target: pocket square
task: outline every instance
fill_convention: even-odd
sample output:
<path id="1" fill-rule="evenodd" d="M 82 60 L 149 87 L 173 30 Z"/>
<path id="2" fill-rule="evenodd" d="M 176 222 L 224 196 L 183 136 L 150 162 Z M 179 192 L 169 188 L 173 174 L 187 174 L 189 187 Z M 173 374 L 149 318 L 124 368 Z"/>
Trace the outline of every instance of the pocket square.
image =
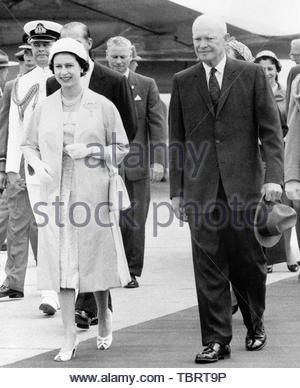
<path id="1" fill-rule="evenodd" d="M 141 101 L 142 100 L 140 96 L 138 95 L 136 95 L 134 99 L 136 101 Z"/>

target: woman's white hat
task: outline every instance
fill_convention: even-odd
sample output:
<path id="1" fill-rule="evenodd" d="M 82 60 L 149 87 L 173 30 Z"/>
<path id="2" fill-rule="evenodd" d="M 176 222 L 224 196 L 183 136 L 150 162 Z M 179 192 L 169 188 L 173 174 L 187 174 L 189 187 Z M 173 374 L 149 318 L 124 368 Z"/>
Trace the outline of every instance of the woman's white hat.
<path id="1" fill-rule="evenodd" d="M 59 53 L 66 52 L 75 54 L 79 57 L 87 62 L 88 62 L 88 54 L 83 45 L 79 42 L 72 38 L 62 38 L 60 39 L 54 43 L 50 50 L 49 61 L 50 63 L 55 55 Z"/>

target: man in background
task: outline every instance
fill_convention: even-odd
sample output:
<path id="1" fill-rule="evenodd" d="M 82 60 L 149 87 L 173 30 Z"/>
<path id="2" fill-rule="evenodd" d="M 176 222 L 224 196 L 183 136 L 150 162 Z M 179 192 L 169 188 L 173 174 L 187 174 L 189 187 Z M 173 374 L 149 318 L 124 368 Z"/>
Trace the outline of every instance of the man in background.
<path id="1" fill-rule="evenodd" d="M 15 52 L 15 57 L 19 60 L 20 64 L 20 68 L 19 73 L 20 75 L 25 74 L 31 70 L 36 67 L 34 60 L 31 46 L 28 42 L 28 38 L 27 34 L 23 34 L 23 44 L 19 46 L 21 50 L 16 53 Z"/>
<path id="2" fill-rule="evenodd" d="M 289 72 L 287 80 L 286 97 L 286 112 L 288 115 L 289 103 L 290 101 L 291 85 L 296 75 L 300 73 L 300 39 L 295 39 L 291 41 L 290 56 L 291 60 L 295 62 L 296 66 L 292 67 Z"/>
<path id="3" fill-rule="evenodd" d="M 132 58 L 132 43 L 124 37 L 116 36 L 107 41 L 106 59 L 110 68 L 126 76 L 132 89 L 138 120 L 138 128 L 137 133 L 123 162 L 125 183 L 132 205 L 131 209 L 127 213 L 130 217 L 130 221 L 126 218 L 121 216 L 121 227 L 124 246 L 131 276 L 131 280 L 126 287 L 135 289 L 139 284 L 136 278 L 141 276 L 144 262 L 145 238 L 145 227 L 150 201 L 150 179 L 155 182 L 160 182 L 164 175 L 166 132 L 166 119 L 157 86 L 154 79 L 135 73 L 129 69 Z M 150 152 L 150 147 L 155 152 Z"/>
<path id="4" fill-rule="evenodd" d="M 5 103 L 10 100 L 10 93 L 5 90 L 11 90 L 11 85 L 9 88 L 8 84 L 13 82 L 11 81 L 6 82 L 10 66 L 11 67 L 18 66 L 18 63 L 13 61 L 9 61 L 8 55 L 4 51 L 0 50 L 0 125 L 8 126 L 8 120 L 9 104 Z M 7 204 L 7 198 L 5 189 L 6 183 L 6 179 L 3 179 L 0 183 L 0 191 L 1 195 L 0 202 L 0 246 L 3 251 L 4 249 L 4 242 L 7 236 L 8 211 Z M 4 162 L 0 159 L 0 164 Z M 5 246 L 6 250 L 8 248 Z"/>

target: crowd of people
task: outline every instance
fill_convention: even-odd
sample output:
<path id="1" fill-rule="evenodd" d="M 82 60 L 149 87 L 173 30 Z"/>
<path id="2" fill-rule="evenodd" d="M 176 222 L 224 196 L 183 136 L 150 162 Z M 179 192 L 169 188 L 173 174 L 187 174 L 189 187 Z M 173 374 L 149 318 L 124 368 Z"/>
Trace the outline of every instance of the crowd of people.
<path id="1" fill-rule="evenodd" d="M 47 315 L 54 315 L 60 308 L 65 336 L 55 361 L 69 361 L 74 357 L 78 343 L 75 328 L 89 329 L 90 325 L 98 325 L 96 348 L 106 351 L 112 344 L 112 299 L 109 290 L 116 287 L 137 288 L 143 270 L 145 246 L 145 228 L 150 202 L 150 183 L 163 181 L 168 159 L 171 202 L 175 216 L 189 224 L 192 240 L 192 251 L 201 326 L 201 336 L 204 349 L 196 356 L 195 363 L 215 362 L 231 355 L 232 314 L 240 308 L 247 331 L 245 346 L 248 351 L 257 351 L 265 346 L 267 337 L 263 322 L 267 272 L 272 272 L 273 264 L 285 261 L 290 272 L 298 272 L 299 264 L 291 246 L 291 222 L 285 222 L 295 216 L 298 245 L 300 236 L 300 171 L 299 167 L 300 83 L 300 40 L 291 41 L 291 58 L 298 64 L 289 73 L 287 89 L 277 81 L 281 64 L 275 53 L 265 49 L 254 56 L 246 45 L 228 36 L 226 24 L 214 16 L 202 15 L 193 22 L 192 33 L 197 64 L 174 75 L 169 112 L 169 158 L 165 155 L 167 140 L 167 112 L 154 79 L 137 73 L 139 57 L 132 42 L 123 36 L 110 37 L 106 43 L 106 67 L 93 60 L 91 52 L 93 41 L 87 26 L 76 21 L 63 25 L 50 21 L 32 21 L 25 24 L 20 53 L 15 53 L 20 65 L 18 78 L 5 83 L 9 67 L 19 65 L 0 50 L 0 238 L 0 247 L 7 240 L 6 278 L 0 288 L 0 298 L 23 298 L 29 247 L 29 241 L 37 264 L 38 288 L 41 292 L 40 310 Z M 112 202 L 112 180 L 117 176 L 130 203 L 128 207 Z M 273 219 L 266 218 L 262 229 L 257 232 L 256 217 L 262 203 L 272 204 Z M 203 163 L 195 169 L 195 153 L 203 155 Z M 275 235 L 276 244 L 262 243 Z M 278 212 L 276 207 L 281 200 L 282 206 Z"/>

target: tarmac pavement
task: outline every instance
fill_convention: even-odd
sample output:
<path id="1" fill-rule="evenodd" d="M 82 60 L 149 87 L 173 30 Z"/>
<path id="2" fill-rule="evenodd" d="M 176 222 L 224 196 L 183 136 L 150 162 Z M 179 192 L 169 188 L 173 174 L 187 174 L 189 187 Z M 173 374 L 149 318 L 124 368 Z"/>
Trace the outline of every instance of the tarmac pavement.
<path id="1" fill-rule="evenodd" d="M 160 342 L 166 337 L 168 316 L 173 316 L 182 322 L 185 312 L 189 312 L 188 320 L 193 323 L 195 337 L 191 336 L 191 342 L 187 341 L 185 351 L 189 351 L 189 347 L 192 343 L 191 356 L 193 356 L 195 348 L 200 349 L 200 340 L 198 333 L 199 324 L 195 306 L 197 305 L 192 263 L 190 237 L 187 224 L 179 226 L 179 221 L 174 219 L 171 223 L 170 216 L 167 183 L 160 183 L 152 187 L 153 194 L 147 224 L 145 263 L 143 274 L 140 280 L 140 287 L 136 289 L 112 289 L 113 307 L 114 305 L 113 324 L 115 335 L 114 346 L 121 346 L 126 344 L 122 338 L 122 333 L 131 332 L 130 327 L 137 327 L 143 338 L 149 334 L 149 340 L 155 338 Z M 0 356 L 0 366 L 4 366 L 42 354 L 59 348 L 62 340 L 62 324 L 59 310 L 54 317 L 46 317 L 38 309 L 40 302 L 40 295 L 36 288 L 36 272 L 35 263 L 31 254 L 27 272 L 24 299 L 14 300 L 4 298 L 0 300 L 0 321 L 1 333 Z M 286 287 L 290 290 L 289 302 L 285 306 L 284 313 L 292 335 L 294 328 L 299 325 L 299 321 L 289 321 L 289 312 L 292 318 L 296 320 L 295 309 L 299 307 L 299 289 L 300 285 L 294 274 L 288 271 L 285 263 L 274 265 L 274 272 L 268 276 L 268 284 L 274 283 L 293 277 Z M 96 335 L 97 327 L 93 326 L 88 331 L 78 330 L 79 341 L 89 343 Z M 0 282 L 5 278 L 4 267 L 7 253 L 3 252 L 0 256 Z M 167 347 L 164 353 L 166 358 L 169 350 L 170 354 L 176 352 L 176 344 L 167 340 Z M 39 366 L 57 367 L 49 357 L 49 365 L 39 363 L 37 358 L 32 359 L 32 367 Z M 143 367 L 143 359 L 137 355 L 132 362 L 138 364 L 129 366 Z M 172 333 L 173 337 L 180 336 L 180 325 L 173 325 Z M 242 327 L 241 315 L 237 315 L 234 319 L 234 327 Z M 283 295 L 277 303 L 285 303 L 284 292 L 274 292 L 269 295 Z M 300 348 L 295 346 L 293 358 L 300 359 Z M 295 251 L 297 243 L 293 232 L 292 243 Z M 154 228 L 158 222 L 167 226 Z M 80 365 L 80 357 L 75 365 L 84 367 L 88 365 Z M 272 312 L 268 311 L 268 319 L 272 320 Z M 299 335 L 289 338 L 293 344 L 293 338 L 300 338 Z M 284 335 L 286 328 L 286 324 L 282 329 Z M 165 330 L 160 331 L 160 323 Z M 274 357 L 274 367 L 277 361 Z M 131 353 L 135 351 L 134 346 Z"/>

